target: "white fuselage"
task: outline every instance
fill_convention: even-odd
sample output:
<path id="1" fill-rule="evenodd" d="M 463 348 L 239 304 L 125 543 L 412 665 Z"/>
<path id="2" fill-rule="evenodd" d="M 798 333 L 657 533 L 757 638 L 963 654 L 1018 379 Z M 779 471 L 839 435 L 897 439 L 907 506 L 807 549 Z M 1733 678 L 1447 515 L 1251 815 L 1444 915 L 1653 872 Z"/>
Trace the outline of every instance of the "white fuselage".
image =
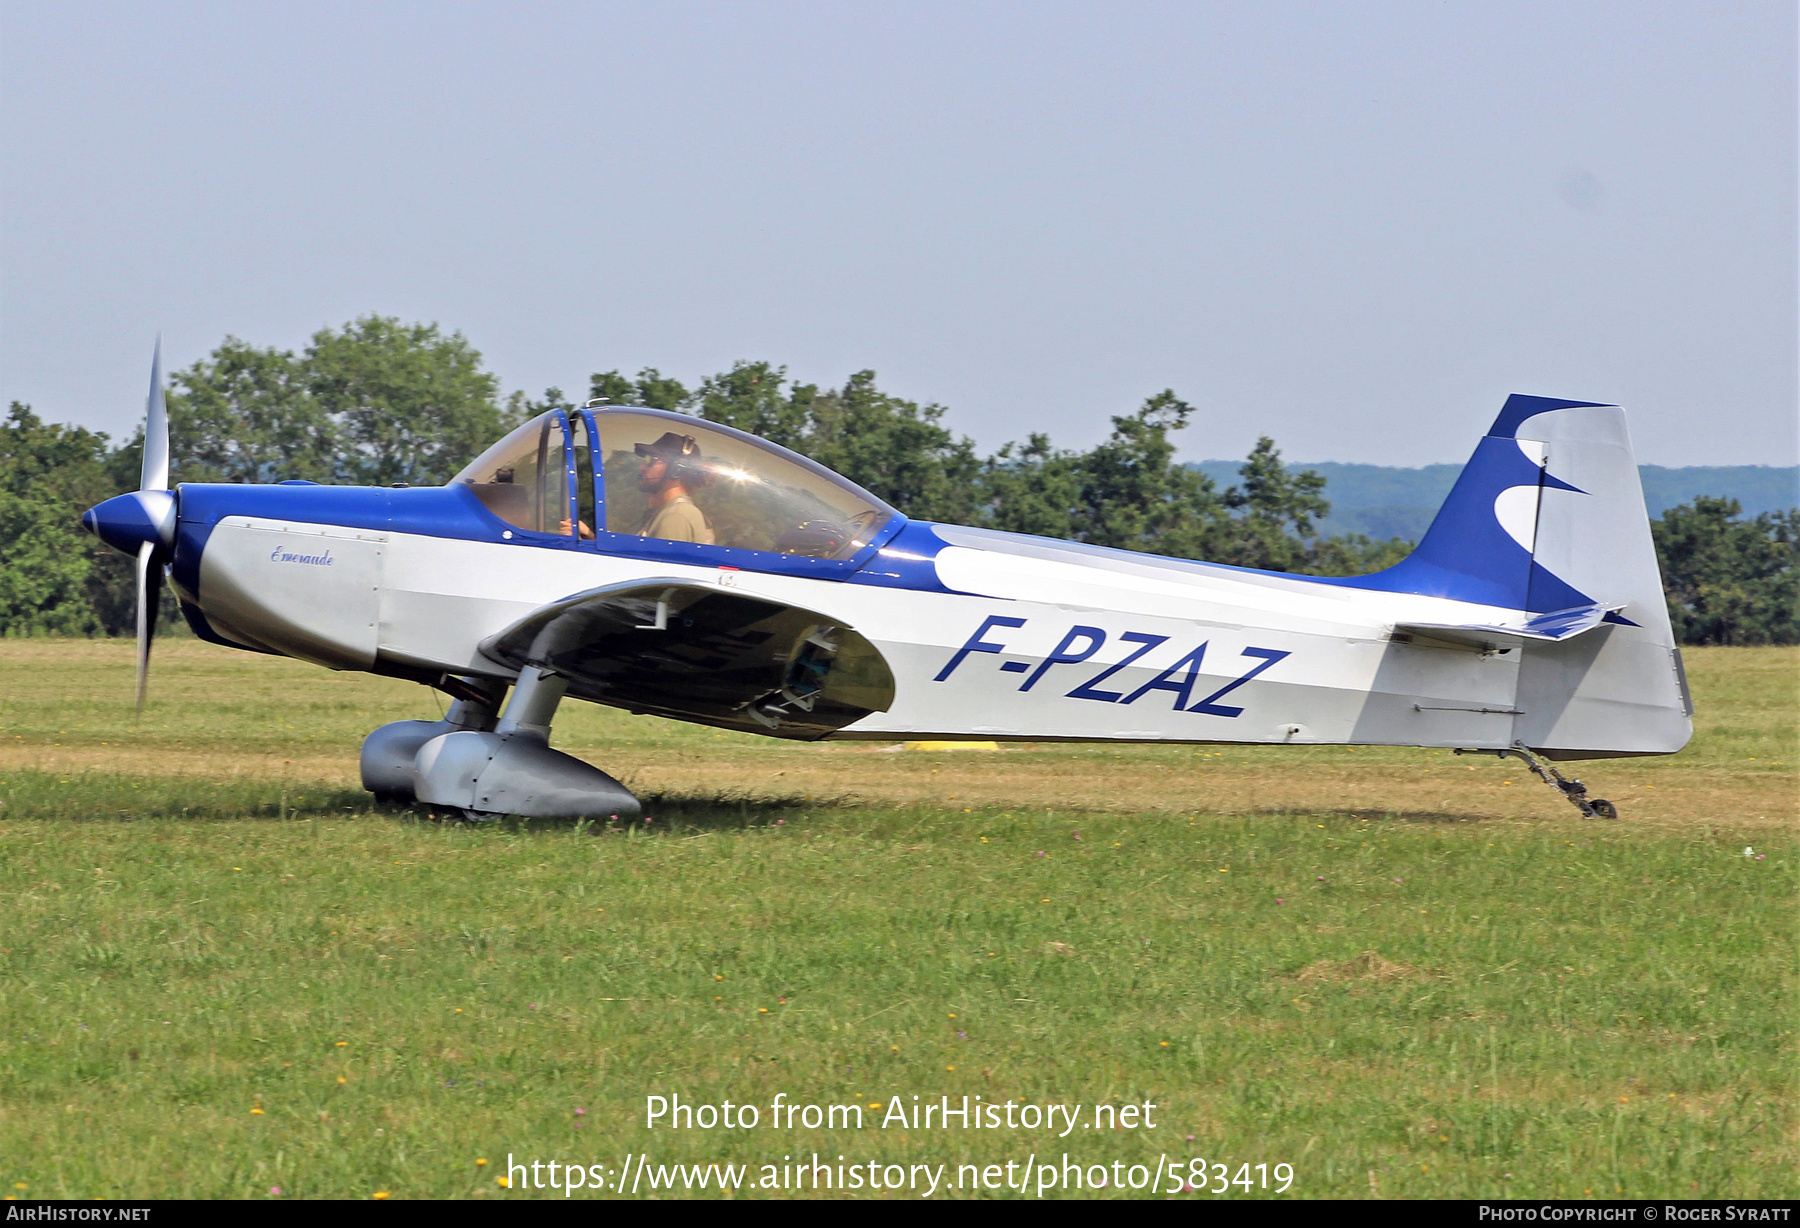
<path id="1" fill-rule="evenodd" d="M 858 631 L 880 650 L 896 680 L 893 704 L 833 736 L 1289 743 L 1350 743 L 1497 748 L 1513 744 L 1522 661 L 1529 653 L 1562 649 L 1500 638 L 1488 645 L 1395 637 L 1396 623 L 1493 623 L 1510 612 L 1441 598 L 1340 587 L 1289 577 L 1041 544 L 1022 548 L 986 548 L 998 535 L 941 529 L 947 544 L 929 564 L 947 592 L 768 574 L 532 546 L 229 516 L 213 529 L 200 565 L 200 601 L 214 628 L 225 637 L 341 669 L 368 669 L 378 660 L 458 674 L 510 677 L 513 672 L 482 655 L 477 645 L 539 608 L 575 592 L 642 579 L 675 578 L 816 611 Z M 1673 680 L 1650 679 L 1644 701 L 1666 707 Z"/>

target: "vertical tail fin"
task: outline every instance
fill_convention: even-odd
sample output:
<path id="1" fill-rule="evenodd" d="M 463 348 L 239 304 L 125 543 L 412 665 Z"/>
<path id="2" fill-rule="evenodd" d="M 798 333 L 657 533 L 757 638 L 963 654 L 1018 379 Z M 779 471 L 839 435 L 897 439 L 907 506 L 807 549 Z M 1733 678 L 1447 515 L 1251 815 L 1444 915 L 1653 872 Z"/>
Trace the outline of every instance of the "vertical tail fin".
<path id="1" fill-rule="evenodd" d="M 1512 395 L 1478 447 L 1415 553 L 1390 570 L 1347 582 L 1354 586 L 1450 598 L 1532 615 L 1608 610 L 1598 627 L 1557 642 L 1522 642 L 1514 734 L 1518 742 L 1557 757 L 1668 753 L 1680 749 L 1691 735 L 1691 705 L 1667 612 L 1643 494 L 1622 409 L 1617 406 Z"/>
<path id="2" fill-rule="evenodd" d="M 1620 438 L 1624 438 L 1622 416 L 1615 406 L 1513 395 L 1479 444 L 1419 545 L 1405 561 L 1383 572 L 1353 581 L 1356 586 L 1442 597 L 1530 613 L 1544 613 L 1588 604 L 1600 598 L 1537 559 L 1538 537 L 1545 500 L 1588 493 L 1551 459 L 1535 428 L 1547 416 L 1600 410 L 1618 416 Z M 1643 503 L 1634 468 L 1629 475 L 1638 517 L 1643 518 Z"/>

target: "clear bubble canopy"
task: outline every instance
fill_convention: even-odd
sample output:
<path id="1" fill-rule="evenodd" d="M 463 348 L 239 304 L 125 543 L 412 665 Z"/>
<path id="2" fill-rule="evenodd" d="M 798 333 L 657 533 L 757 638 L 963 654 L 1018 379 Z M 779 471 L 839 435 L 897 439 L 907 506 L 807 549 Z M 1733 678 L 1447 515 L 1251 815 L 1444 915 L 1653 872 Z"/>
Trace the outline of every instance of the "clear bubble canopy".
<path id="1" fill-rule="evenodd" d="M 825 559 L 846 559 L 865 546 L 897 512 L 852 483 L 801 456 L 761 440 L 686 417 L 621 409 L 596 411 L 592 416 L 600 437 L 591 457 L 585 424 L 577 418 L 572 442 L 562 414 L 552 411 L 521 425 L 467 466 L 450 483 L 467 485 L 483 504 L 508 524 L 533 532 L 591 537 L 592 502 L 578 491 L 599 459 L 602 518 L 606 532 Z M 574 498 L 567 476 L 576 473 Z"/>

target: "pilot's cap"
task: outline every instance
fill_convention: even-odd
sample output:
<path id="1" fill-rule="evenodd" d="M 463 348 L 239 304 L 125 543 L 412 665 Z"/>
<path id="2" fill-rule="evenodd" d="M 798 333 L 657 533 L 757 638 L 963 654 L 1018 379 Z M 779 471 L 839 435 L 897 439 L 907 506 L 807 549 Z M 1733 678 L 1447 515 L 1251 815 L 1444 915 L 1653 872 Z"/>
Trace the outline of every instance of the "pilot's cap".
<path id="1" fill-rule="evenodd" d="M 664 459 L 670 461 L 699 460 L 700 448 L 694 437 L 667 431 L 653 443 L 637 443 L 634 448 L 637 455 Z"/>
<path id="2" fill-rule="evenodd" d="M 634 451 L 641 457 L 665 461 L 668 477 L 694 487 L 709 485 L 711 475 L 703 461 L 700 445 L 694 437 L 673 432 L 667 432 L 654 442 L 634 444 Z"/>

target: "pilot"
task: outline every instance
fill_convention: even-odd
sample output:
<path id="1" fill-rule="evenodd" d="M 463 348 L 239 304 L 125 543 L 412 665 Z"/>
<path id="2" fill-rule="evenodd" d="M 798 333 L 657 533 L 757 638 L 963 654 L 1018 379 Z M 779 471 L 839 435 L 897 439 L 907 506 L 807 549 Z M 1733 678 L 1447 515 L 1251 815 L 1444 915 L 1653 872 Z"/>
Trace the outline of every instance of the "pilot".
<path id="1" fill-rule="evenodd" d="M 703 487 L 710 476 L 702 465 L 699 445 L 692 436 L 667 432 L 654 442 L 635 444 L 635 452 L 640 458 L 639 488 L 649 496 L 649 510 L 632 533 L 641 536 L 711 545 L 715 543 L 713 530 L 705 515 L 690 497 L 689 488 Z"/>

